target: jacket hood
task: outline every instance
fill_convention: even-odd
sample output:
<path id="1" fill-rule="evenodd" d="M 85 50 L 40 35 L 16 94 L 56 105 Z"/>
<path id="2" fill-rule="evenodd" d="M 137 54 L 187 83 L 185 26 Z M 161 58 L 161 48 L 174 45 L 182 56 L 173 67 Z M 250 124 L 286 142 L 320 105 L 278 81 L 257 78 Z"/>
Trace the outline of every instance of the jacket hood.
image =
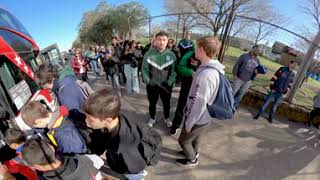
<path id="1" fill-rule="evenodd" d="M 203 64 L 201 64 L 198 69 L 199 73 L 202 69 L 209 67 L 212 67 L 218 70 L 220 73 L 225 74 L 224 67 L 225 69 L 225 66 L 221 64 L 218 60 L 214 59 L 215 60 L 211 60 L 209 63 Z"/>
<path id="2" fill-rule="evenodd" d="M 69 76 L 65 76 L 63 79 L 59 79 L 61 78 L 55 80 L 53 90 L 54 91 L 58 92 L 61 87 L 67 85 L 76 83 L 76 77 L 71 75 L 67 75 Z"/>
<path id="3" fill-rule="evenodd" d="M 94 169 L 90 169 L 87 164 L 88 162 L 78 155 L 77 155 L 73 157 L 68 157 L 68 156 L 63 159 L 63 164 L 59 169 L 52 171 L 47 172 L 44 174 L 45 178 L 52 179 L 60 179 L 79 180 L 85 180 L 93 179 L 97 172 L 98 171 Z"/>
<path id="4" fill-rule="evenodd" d="M 59 73 L 59 80 L 63 79 L 67 76 L 75 76 L 73 69 L 72 70 L 71 66 L 68 65 L 64 67 Z"/>

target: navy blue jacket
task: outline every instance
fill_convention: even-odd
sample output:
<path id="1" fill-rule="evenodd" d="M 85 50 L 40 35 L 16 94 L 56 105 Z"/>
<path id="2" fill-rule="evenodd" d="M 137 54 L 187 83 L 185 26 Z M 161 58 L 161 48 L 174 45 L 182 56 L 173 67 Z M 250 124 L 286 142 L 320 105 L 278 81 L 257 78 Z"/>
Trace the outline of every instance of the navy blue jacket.
<path id="1" fill-rule="evenodd" d="M 58 97 L 60 104 L 61 105 L 65 106 L 69 109 L 67 110 L 71 110 L 75 109 L 81 112 L 82 111 L 82 107 L 84 102 L 84 98 L 79 86 L 78 85 L 76 82 L 76 77 L 72 75 L 68 75 L 61 79 L 56 80 L 54 86 L 54 90 L 56 93 Z"/>
<path id="2" fill-rule="evenodd" d="M 270 89 L 283 94 L 286 94 L 287 92 L 291 87 L 293 81 L 295 77 L 295 76 L 294 72 L 289 70 L 289 67 L 282 67 L 278 69 L 274 75 L 271 80 Z"/>
<path id="3" fill-rule="evenodd" d="M 61 108 L 54 113 L 52 120 L 49 125 L 49 130 L 48 134 L 53 134 L 54 140 L 54 141 L 48 136 L 49 138 L 57 147 L 58 152 L 66 154 L 79 153 L 86 153 L 87 149 L 86 144 L 83 138 L 80 134 L 78 130 L 68 116 L 68 112 L 66 108 L 62 106 Z M 59 121 L 60 118 L 63 118 L 63 120 Z"/>

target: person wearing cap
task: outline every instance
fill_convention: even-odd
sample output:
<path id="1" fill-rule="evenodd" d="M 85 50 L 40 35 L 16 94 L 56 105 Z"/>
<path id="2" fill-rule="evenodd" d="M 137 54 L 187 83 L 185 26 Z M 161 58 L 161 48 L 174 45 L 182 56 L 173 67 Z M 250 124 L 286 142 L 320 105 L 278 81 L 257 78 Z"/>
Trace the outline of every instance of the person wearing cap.
<path id="1" fill-rule="evenodd" d="M 233 93 L 235 100 L 235 107 L 238 108 L 240 104 L 240 102 L 242 98 L 249 88 L 252 81 L 252 78 L 254 74 L 258 74 L 258 72 L 257 68 L 260 64 L 260 62 L 258 58 L 259 51 L 259 47 L 256 45 L 254 45 L 249 53 L 245 53 L 240 56 L 237 61 L 233 68 L 232 72 L 234 81 L 233 84 Z"/>

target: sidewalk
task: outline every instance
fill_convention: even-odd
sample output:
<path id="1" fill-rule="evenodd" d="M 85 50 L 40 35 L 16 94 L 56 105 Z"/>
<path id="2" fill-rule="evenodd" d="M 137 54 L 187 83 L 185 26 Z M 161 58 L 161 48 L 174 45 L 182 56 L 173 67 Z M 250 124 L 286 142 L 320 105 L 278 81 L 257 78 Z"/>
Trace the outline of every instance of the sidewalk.
<path id="1" fill-rule="evenodd" d="M 308 130 L 304 128 L 303 124 L 291 122 L 284 119 L 276 119 L 273 124 L 269 124 L 264 117 L 254 121 L 252 117 L 256 110 L 240 107 L 233 121 L 220 121 L 216 120 L 212 125 L 211 129 L 203 139 L 200 151 L 199 164 L 196 168 L 184 168 L 180 167 L 175 164 L 175 159 L 179 158 L 177 151 L 181 150 L 177 142 L 178 136 L 173 137 L 168 134 L 168 130 L 163 121 L 163 115 L 161 106 L 157 106 L 157 111 L 155 128 L 161 133 L 163 140 L 162 158 L 156 167 L 147 167 L 148 175 L 145 179 L 150 180 L 156 180 L 165 179 L 176 180 L 180 179 L 187 180 L 201 179 L 220 180 L 278 180 L 282 179 L 289 180 L 320 180 L 320 146 L 317 139 L 317 133 L 315 129 Z M 129 117 L 139 119 L 145 123 L 149 119 L 148 112 L 148 101 L 146 95 L 145 89 L 143 84 L 140 94 L 131 96 L 126 96 L 125 89 L 122 89 L 122 112 Z M 106 83 L 105 76 L 95 78 L 91 76 L 90 80 L 95 90 L 102 88 L 110 88 Z M 170 118 L 173 119 L 178 97 L 178 89 L 175 88 L 172 99 L 171 105 L 171 113 Z"/>

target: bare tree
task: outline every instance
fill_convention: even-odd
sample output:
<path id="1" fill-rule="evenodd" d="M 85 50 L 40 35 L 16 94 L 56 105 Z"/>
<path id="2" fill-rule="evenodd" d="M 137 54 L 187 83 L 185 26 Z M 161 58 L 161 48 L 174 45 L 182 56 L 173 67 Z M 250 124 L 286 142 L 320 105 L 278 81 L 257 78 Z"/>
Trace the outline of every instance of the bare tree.
<path id="1" fill-rule="evenodd" d="M 174 0 L 176 1 L 170 0 L 165 0 L 165 7 L 167 12 L 170 13 L 178 13 L 180 14 L 178 18 L 176 18 L 172 19 L 172 17 L 168 17 L 170 18 L 166 23 L 171 25 L 179 23 L 179 27 L 178 31 L 182 30 L 181 31 L 182 33 L 182 37 L 184 37 L 184 35 L 187 31 L 191 29 L 197 25 L 197 21 L 196 20 L 198 16 L 199 15 L 193 14 L 187 14 L 195 12 L 194 9 L 187 1 L 183 0 Z"/>
<path id="2" fill-rule="evenodd" d="M 313 24 L 316 28 L 317 26 L 317 30 L 320 30 L 320 0 L 306 0 L 301 7 L 303 12 L 307 15 L 308 15 L 312 18 Z"/>
<path id="3" fill-rule="evenodd" d="M 257 19 L 261 21 L 257 21 L 254 21 L 252 27 L 252 33 L 254 36 L 254 43 L 257 44 L 271 35 L 276 32 L 277 28 L 274 26 L 261 22 L 262 21 L 264 21 L 278 25 L 283 26 L 286 22 L 287 18 L 274 9 L 274 8 L 270 3 L 269 1 L 265 0 L 259 0 L 259 10 L 254 11 L 252 15 L 252 17 Z"/>
<path id="4" fill-rule="evenodd" d="M 198 13 L 203 17 L 197 19 L 199 25 L 201 25 L 209 29 L 213 32 L 215 36 L 220 32 L 226 23 L 228 18 L 229 13 L 234 10 L 234 15 L 243 15 L 249 12 L 253 9 L 252 6 L 251 0 L 219 0 L 215 1 L 209 0 L 185 0 L 190 3 L 197 13 Z"/>

